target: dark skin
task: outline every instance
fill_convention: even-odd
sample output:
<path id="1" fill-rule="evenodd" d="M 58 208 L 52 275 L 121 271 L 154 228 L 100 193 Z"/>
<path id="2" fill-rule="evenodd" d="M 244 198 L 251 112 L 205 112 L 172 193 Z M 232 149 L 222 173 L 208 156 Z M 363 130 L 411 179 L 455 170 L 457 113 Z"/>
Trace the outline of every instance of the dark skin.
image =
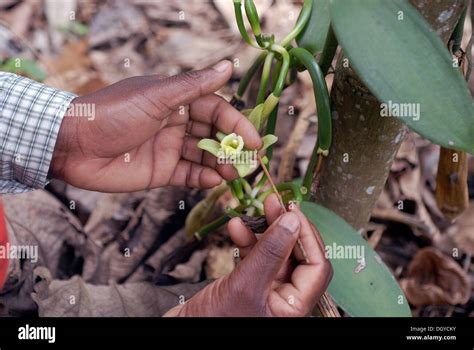
<path id="1" fill-rule="evenodd" d="M 228 103 L 214 93 L 228 81 L 232 74 L 232 64 L 226 60 L 211 68 L 170 77 L 145 76 L 126 79 L 94 93 L 74 99 L 71 105 L 88 103 L 95 105 L 95 118 L 65 117 L 61 125 L 53 156 L 50 172 L 51 176 L 83 189 L 107 192 L 129 192 L 165 186 L 185 186 L 195 188 L 212 188 L 223 181 L 236 178 L 237 174 L 232 165 L 219 165 L 213 156 L 197 148 L 197 142 L 202 138 L 212 137 L 216 130 L 241 135 L 247 148 L 256 149 L 261 148 L 261 138 L 251 123 Z M 230 235 L 244 259 L 231 274 L 213 282 L 185 303 L 170 310 L 166 316 L 304 316 L 309 314 L 327 287 L 332 275 L 331 265 L 324 255 L 324 246 L 318 233 L 298 208 L 283 215 L 276 196 L 270 195 L 264 203 L 267 220 L 271 225 L 259 241 L 237 217 L 228 223 Z M 309 259 L 307 264 L 295 246 L 299 237 Z"/>

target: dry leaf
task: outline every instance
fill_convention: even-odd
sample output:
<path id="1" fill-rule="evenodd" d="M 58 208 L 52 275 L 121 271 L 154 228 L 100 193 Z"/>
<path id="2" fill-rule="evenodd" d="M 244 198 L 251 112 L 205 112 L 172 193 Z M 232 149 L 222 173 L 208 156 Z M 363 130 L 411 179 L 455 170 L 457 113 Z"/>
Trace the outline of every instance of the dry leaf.
<path id="1" fill-rule="evenodd" d="M 91 270 L 87 264 L 84 270 L 84 278 L 88 281 L 96 283 L 106 283 L 110 280 L 122 282 L 128 279 L 145 261 L 153 253 L 177 231 L 183 226 L 187 205 L 187 198 L 194 194 L 185 188 L 177 188 L 167 187 L 147 191 L 145 197 L 134 211 L 126 227 L 120 232 L 115 232 L 113 239 L 105 248 L 100 258 L 100 263 Z M 184 208 L 179 207 L 184 204 Z"/>
<path id="2" fill-rule="evenodd" d="M 194 283 L 200 280 L 203 264 L 206 259 L 208 253 L 207 250 L 196 250 L 187 262 L 177 265 L 168 275 L 172 276 L 181 282 L 185 282 Z"/>
<path id="3" fill-rule="evenodd" d="M 19 315 L 35 311 L 36 307 L 29 296 L 33 289 L 33 269 L 38 266 L 46 266 L 56 278 L 66 278 L 81 272 L 84 260 L 92 264 L 97 260 L 98 254 L 97 247 L 88 239 L 83 231 L 80 223 L 74 215 L 55 198 L 44 190 L 38 190 L 23 194 L 2 196 L 7 220 L 7 230 L 9 234 L 10 244 L 17 246 L 27 246 L 37 250 L 37 259 L 10 260 L 12 271 L 8 282 L 0 298 L 0 303 L 7 307 L 9 314 Z"/>
<path id="4" fill-rule="evenodd" d="M 470 255 L 474 255 L 474 201 L 471 201 L 469 207 L 465 210 L 463 214 L 457 218 L 454 225 L 448 229 L 449 234 L 459 248 Z"/>
<path id="5" fill-rule="evenodd" d="M 227 275 L 232 272 L 235 267 L 235 262 L 233 254 L 233 248 L 228 246 L 226 247 L 217 247 L 215 246 L 210 249 L 207 260 L 206 265 L 206 274 L 207 278 L 212 279 L 216 279 Z"/>
<path id="6" fill-rule="evenodd" d="M 44 9 L 48 23 L 49 27 L 49 32 L 54 49 L 59 50 L 64 41 L 64 33 L 60 30 L 66 28 L 70 25 L 71 21 L 70 19 L 71 13 L 75 13 L 76 7 L 76 0 L 64 0 L 60 1 L 52 0 L 46 0 L 45 2 Z"/>
<path id="7" fill-rule="evenodd" d="M 110 2 L 107 6 L 101 7 L 92 20 L 90 24 L 90 31 L 89 35 L 91 48 L 106 44 L 112 45 L 120 40 L 127 39 L 135 34 L 142 36 L 148 34 L 148 24 L 145 17 L 141 11 L 127 1 L 121 0 Z"/>
<path id="8" fill-rule="evenodd" d="M 464 304 L 469 300 L 471 289 L 469 277 L 463 269 L 450 257 L 443 254 L 435 248 L 430 247 L 419 250 L 411 262 L 408 271 L 408 277 L 399 281 L 409 302 L 415 306 L 419 306 L 433 304 L 449 304 L 453 305 L 460 304 Z"/>
<path id="9" fill-rule="evenodd" d="M 83 279 L 78 276 L 62 281 L 53 279 L 48 269 L 42 267 L 35 269 L 35 285 L 32 297 L 37 304 L 40 317 L 156 317 L 161 316 L 181 301 L 183 297 L 185 301 L 205 286 L 207 282 L 196 284 L 182 284 L 166 287 L 160 287 L 144 282 L 137 283 L 117 284 L 113 282 L 109 285 L 94 285 L 86 283 Z"/>

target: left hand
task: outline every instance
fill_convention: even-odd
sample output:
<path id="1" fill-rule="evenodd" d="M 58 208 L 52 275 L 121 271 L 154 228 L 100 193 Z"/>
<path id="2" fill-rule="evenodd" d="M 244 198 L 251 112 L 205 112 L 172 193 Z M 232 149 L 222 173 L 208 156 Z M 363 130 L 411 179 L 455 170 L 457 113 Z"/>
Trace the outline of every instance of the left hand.
<path id="1" fill-rule="evenodd" d="M 243 137 L 246 147 L 250 149 L 258 149 L 261 145 L 261 137 L 247 118 L 214 93 L 226 83 L 232 74 L 232 64 L 228 61 L 223 61 L 213 67 L 198 71 L 189 72 L 163 79 L 156 76 L 143 76 L 126 79 L 96 92 L 73 100 L 69 109 L 74 113 L 76 106 L 91 104 L 95 106 L 95 116 L 65 116 L 61 125 L 51 164 L 50 175 L 80 188 L 105 192 L 128 192 L 170 185 L 200 188 L 211 188 L 221 183 L 223 179 L 232 179 L 238 176 L 232 165 L 218 165 L 215 157 L 197 148 L 199 139 L 212 137 L 217 130 L 227 133 L 235 132 Z"/>

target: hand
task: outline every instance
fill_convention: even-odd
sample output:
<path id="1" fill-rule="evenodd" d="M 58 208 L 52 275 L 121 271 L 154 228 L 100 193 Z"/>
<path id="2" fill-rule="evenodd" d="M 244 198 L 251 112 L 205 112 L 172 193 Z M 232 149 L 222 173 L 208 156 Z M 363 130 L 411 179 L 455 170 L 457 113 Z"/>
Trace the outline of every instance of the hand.
<path id="1" fill-rule="evenodd" d="M 253 233 L 249 231 L 238 217 L 229 221 L 228 228 L 232 239 L 239 249 L 241 255 L 244 259 L 231 274 L 217 280 L 203 289 L 184 304 L 171 309 L 165 316 L 302 316 L 309 315 L 327 288 L 332 276 L 332 268 L 324 253 L 324 245 L 319 234 L 298 208 L 281 216 L 279 203 L 275 195 L 270 195 L 264 203 L 267 220 L 271 225 L 259 241 Z M 299 237 L 310 263 L 306 263 L 299 248 L 294 246 Z"/>
<path id="2" fill-rule="evenodd" d="M 88 104 L 95 106 L 95 116 L 65 116 L 61 125 L 51 164 L 50 175 L 77 187 L 105 192 L 126 192 L 169 185 L 208 188 L 216 186 L 223 180 L 238 177 L 232 165 L 218 165 L 215 157 L 197 148 L 199 139 L 212 137 L 217 130 L 227 133 L 234 132 L 242 136 L 248 149 L 257 149 L 261 147 L 260 136 L 250 122 L 222 98 L 212 93 L 225 84 L 232 74 L 232 64 L 228 61 L 223 61 L 213 67 L 199 71 L 188 72 L 172 77 L 162 79 L 156 76 L 144 76 L 130 78 L 88 95 L 74 99 L 69 109 L 73 112 Z"/>

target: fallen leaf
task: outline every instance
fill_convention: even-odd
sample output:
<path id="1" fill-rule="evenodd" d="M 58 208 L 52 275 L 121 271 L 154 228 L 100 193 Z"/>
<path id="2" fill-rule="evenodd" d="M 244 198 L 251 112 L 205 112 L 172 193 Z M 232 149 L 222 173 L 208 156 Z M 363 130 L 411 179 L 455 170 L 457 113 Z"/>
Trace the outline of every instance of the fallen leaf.
<path id="1" fill-rule="evenodd" d="M 70 20 L 71 13 L 75 13 L 76 9 L 76 0 L 64 0 L 60 1 L 52 0 L 46 0 L 44 6 L 44 10 L 48 23 L 51 40 L 53 46 L 55 51 L 60 49 L 64 41 L 64 33 L 59 29 L 63 28 L 67 28 L 71 23 L 71 18 Z"/>
<path id="2" fill-rule="evenodd" d="M 200 280 L 203 264 L 206 259 L 207 255 L 207 250 L 196 250 L 191 256 L 187 262 L 178 265 L 168 274 L 174 278 L 182 282 L 194 283 Z"/>
<path id="3" fill-rule="evenodd" d="M 445 255 L 436 249 L 431 247 L 420 249 L 411 262 L 408 269 L 408 277 L 401 280 L 400 283 L 409 302 L 415 306 L 445 304 L 455 305 L 460 304 L 465 304 L 469 299 L 471 290 L 470 279 L 466 273 L 452 258 Z"/>
<path id="4" fill-rule="evenodd" d="M 448 229 L 449 234 L 459 248 L 470 255 L 474 255 L 474 201 L 471 201 L 468 208 L 456 219 L 455 224 Z"/>
<path id="5" fill-rule="evenodd" d="M 227 275 L 233 271 L 235 267 L 235 261 L 233 253 L 233 248 L 228 246 L 224 247 L 219 247 L 215 246 L 210 248 L 208 256 L 206 263 L 206 275 L 208 279 L 216 279 Z"/>
<path id="6" fill-rule="evenodd" d="M 146 36 L 148 32 L 148 24 L 145 17 L 141 11 L 127 1 L 121 0 L 111 2 L 106 6 L 102 6 L 93 18 L 90 24 L 90 30 L 89 35 L 91 48 L 106 44 L 111 45 L 120 40 L 128 39 L 135 34 L 137 35 Z"/>
<path id="7" fill-rule="evenodd" d="M 91 264 L 98 258 L 97 248 L 86 236 L 79 221 L 66 207 L 50 194 L 43 190 L 38 190 L 29 193 L 13 195 L 2 195 L 7 222 L 7 229 L 11 245 L 29 247 L 38 250 L 31 253 L 37 255 L 35 259 L 10 259 L 10 266 L 11 270 L 10 277 L 0 297 L 0 303 L 7 307 L 9 315 L 16 315 L 29 314 L 36 311 L 36 307 L 30 296 L 33 289 L 34 280 L 33 271 L 36 266 L 46 266 L 56 278 L 67 278 L 81 271 L 85 260 Z"/>
<path id="8" fill-rule="evenodd" d="M 75 276 L 68 280 L 54 280 L 49 270 L 43 267 L 38 267 L 35 271 L 35 285 L 32 297 L 38 306 L 39 317 L 157 317 L 161 316 L 180 302 L 188 299 L 205 286 L 208 282 L 197 284 L 180 284 L 172 286 L 160 287 L 147 282 L 119 284 L 113 282 L 109 285 L 95 285 L 86 283 L 81 277 Z"/>

